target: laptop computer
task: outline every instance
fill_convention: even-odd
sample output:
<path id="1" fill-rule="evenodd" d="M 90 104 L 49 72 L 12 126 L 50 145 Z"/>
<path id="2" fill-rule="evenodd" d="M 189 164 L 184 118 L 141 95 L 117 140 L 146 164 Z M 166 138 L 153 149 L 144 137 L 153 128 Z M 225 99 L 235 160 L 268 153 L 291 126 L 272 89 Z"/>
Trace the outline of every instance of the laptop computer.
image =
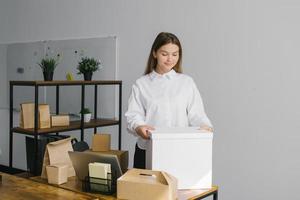
<path id="1" fill-rule="evenodd" d="M 75 152 L 69 151 L 69 156 L 71 160 L 76 173 L 76 175 L 82 182 L 88 175 L 89 171 L 88 164 L 91 163 L 97 162 L 102 163 L 107 163 L 111 165 L 111 168 L 112 172 L 115 172 L 116 179 L 120 177 L 123 174 L 120 165 L 118 158 L 116 155 L 106 154 L 99 154 L 92 152 Z"/>

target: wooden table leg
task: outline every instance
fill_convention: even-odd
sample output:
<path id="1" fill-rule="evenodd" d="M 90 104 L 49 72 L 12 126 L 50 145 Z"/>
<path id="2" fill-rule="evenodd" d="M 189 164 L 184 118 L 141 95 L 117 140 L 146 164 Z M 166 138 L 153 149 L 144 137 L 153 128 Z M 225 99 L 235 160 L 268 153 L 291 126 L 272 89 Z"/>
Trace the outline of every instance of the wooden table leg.
<path id="1" fill-rule="evenodd" d="M 218 200 L 218 190 L 214 192 L 213 196 L 213 200 Z"/>

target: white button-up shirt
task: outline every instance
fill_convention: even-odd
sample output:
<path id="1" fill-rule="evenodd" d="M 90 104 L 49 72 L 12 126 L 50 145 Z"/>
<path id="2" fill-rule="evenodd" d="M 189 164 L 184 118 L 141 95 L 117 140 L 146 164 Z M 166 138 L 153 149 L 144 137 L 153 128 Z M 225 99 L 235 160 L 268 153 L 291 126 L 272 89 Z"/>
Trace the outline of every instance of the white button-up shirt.
<path id="1" fill-rule="evenodd" d="M 204 110 L 202 99 L 196 85 L 191 77 L 181 73 L 177 73 L 173 70 L 172 70 L 162 75 L 154 71 L 139 78 L 133 86 L 131 95 L 128 102 L 128 110 L 125 114 L 127 119 L 129 132 L 137 136 L 135 129 L 141 125 L 149 125 L 155 127 L 186 127 L 191 126 L 200 127 L 206 125 L 212 127 L 211 123 Z M 139 148 L 145 149 L 147 140 L 139 137 L 137 143 Z"/>

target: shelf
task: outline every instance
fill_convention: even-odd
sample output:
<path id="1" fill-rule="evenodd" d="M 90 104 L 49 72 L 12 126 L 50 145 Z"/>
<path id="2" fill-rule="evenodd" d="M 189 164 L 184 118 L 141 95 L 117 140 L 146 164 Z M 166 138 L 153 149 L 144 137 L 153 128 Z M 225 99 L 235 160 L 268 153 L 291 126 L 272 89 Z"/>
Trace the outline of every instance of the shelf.
<path id="1" fill-rule="evenodd" d="M 46 81 L 40 81 L 36 80 L 38 81 L 10 81 L 10 84 L 14 85 L 23 86 L 49 86 L 68 85 L 115 85 L 123 83 L 121 82 L 123 81 L 117 80 L 104 80 L 90 81 L 76 80 L 68 81 L 64 80 Z"/>
<path id="2" fill-rule="evenodd" d="M 54 127 L 42 129 L 38 129 L 37 134 L 39 135 L 51 133 L 62 132 L 70 131 L 75 130 L 80 130 L 81 128 L 81 121 L 79 120 L 75 120 L 77 121 L 70 121 L 70 126 Z M 116 125 L 119 124 L 119 121 L 114 119 L 106 119 L 100 118 L 102 119 L 93 119 L 89 122 L 84 124 L 83 128 L 85 129 L 88 128 L 92 128 L 104 126 Z M 30 135 L 35 135 L 34 133 L 34 129 L 26 129 L 19 127 L 15 127 L 11 130 L 14 132 Z"/>
<path id="3" fill-rule="evenodd" d="M 38 175 L 38 169 L 39 163 L 38 157 L 39 157 L 40 146 L 38 142 L 38 135 L 46 135 L 51 133 L 68 132 L 66 131 L 80 130 L 80 140 L 84 141 L 84 129 L 94 128 L 94 131 L 97 132 L 97 127 L 111 126 L 118 125 L 118 149 L 121 150 L 121 133 L 122 105 L 122 80 L 94 80 L 90 81 L 78 80 L 69 81 L 65 80 L 43 81 L 42 80 L 26 81 L 17 81 L 10 81 L 9 88 L 10 97 L 9 106 L 10 113 L 9 116 L 10 137 L 9 142 L 9 165 L 11 169 L 13 166 L 13 137 L 14 133 L 34 136 L 34 155 L 35 162 L 32 169 L 31 168 L 33 174 Z M 39 87 L 55 87 L 56 95 L 56 113 L 61 113 L 59 112 L 60 104 L 60 86 L 81 86 L 81 96 L 81 111 L 85 106 L 85 90 L 86 86 L 90 87 L 94 86 L 94 110 L 93 108 L 95 119 L 88 123 L 84 123 L 80 120 L 74 121 L 70 121 L 70 126 L 55 127 L 44 129 L 36 129 L 36 127 L 31 129 L 26 129 L 19 127 L 13 127 L 14 121 L 13 115 L 14 95 L 14 86 L 20 87 L 29 86 L 34 88 L 34 100 L 35 108 L 37 108 L 39 104 Z M 118 107 L 119 113 L 117 118 L 120 120 L 113 119 L 97 118 L 98 100 L 98 86 L 103 86 L 112 85 L 118 88 L 119 95 L 118 96 Z M 38 123 L 38 113 L 36 112 L 34 114 L 35 124 L 36 126 Z M 39 109 L 34 109 L 37 111 Z"/>

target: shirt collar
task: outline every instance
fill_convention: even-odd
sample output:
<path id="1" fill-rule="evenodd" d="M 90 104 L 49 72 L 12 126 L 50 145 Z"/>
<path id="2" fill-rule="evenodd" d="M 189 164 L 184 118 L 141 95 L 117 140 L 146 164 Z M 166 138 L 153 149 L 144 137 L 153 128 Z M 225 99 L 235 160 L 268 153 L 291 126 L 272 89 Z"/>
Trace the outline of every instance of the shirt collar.
<path id="1" fill-rule="evenodd" d="M 153 80 L 157 78 L 166 78 L 170 80 L 171 79 L 177 74 L 175 70 L 171 69 L 173 70 L 170 70 L 169 72 L 162 74 L 157 73 L 154 69 L 149 75 L 151 80 Z"/>

